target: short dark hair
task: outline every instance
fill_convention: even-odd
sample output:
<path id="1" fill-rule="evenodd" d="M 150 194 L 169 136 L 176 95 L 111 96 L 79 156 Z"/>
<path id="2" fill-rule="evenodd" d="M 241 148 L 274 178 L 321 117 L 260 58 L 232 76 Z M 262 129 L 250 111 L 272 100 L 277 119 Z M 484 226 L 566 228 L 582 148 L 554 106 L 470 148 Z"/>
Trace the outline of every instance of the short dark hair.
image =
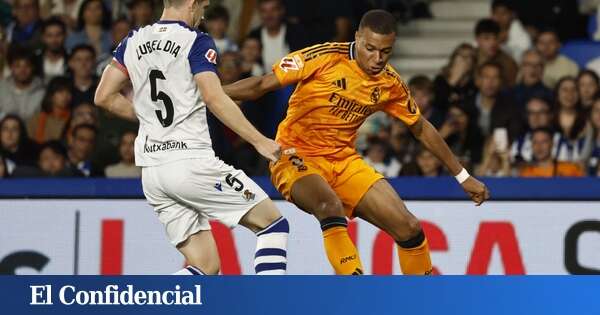
<path id="1" fill-rule="evenodd" d="M 577 81 L 579 81 L 582 77 L 587 75 L 588 76 L 592 77 L 592 78 L 596 84 L 596 85 L 600 85 L 600 78 L 596 72 L 592 70 L 586 69 L 582 69 L 584 70 L 581 70 L 577 77 Z"/>
<path id="2" fill-rule="evenodd" d="M 432 80 L 426 76 L 422 75 L 417 75 L 409 80 L 408 84 L 410 89 L 413 90 L 424 90 L 430 93 L 433 93 L 434 89 Z"/>
<path id="3" fill-rule="evenodd" d="M 492 3 L 491 7 L 493 11 L 500 7 L 503 7 L 511 11 L 515 11 L 514 6 L 510 1 L 504 0 L 493 0 Z"/>
<path id="4" fill-rule="evenodd" d="M 77 52 L 82 51 L 87 51 L 91 53 L 93 56 L 95 60 L 96 56 L 96 50 L 91 45 L 85 44 L 79 44 L 72 49 L 70 54 L 68 58 L 70 60 Z"/>
<path id="5" fill-rule="evenodd" d="M 64 158 L 67 159 L 67 151 L 61 141 L 57 140 L 51 140 L 42 144 L 39 151 L 40 153 L 40 158 L 42 152 L 47 149 L 51 150 L 54 153 L 60 155 Z"/>
<path id="6" fill-rule="evenodd" d="M 36 64 L 36 60 L 34 54 L 28 48 L 18 44 L 11 46 L 8 51 L 7 55 L 7 59 L 9 66 L 16 62 L 22 60 L 26 61 L 34 68 Z"/>
<path id="7" fill-rule="evenodd" d="M 72 131 L 71 134 L 73 137 L 81 130 L 87 129 L 93 131 L 95 136 L 97 136 L 98 130 L 94 125 L 90 124 L 80 124 L 76 126 L 75 126 Z"/>
<path id="8" fill-rule="evenodd" d="M 132 9 L 138 5 L 141 4 L 145 3 L 149 5 L 153 10 L 155 7 L 154 1 L 150 0 L 132 0 L 127 3 L 127 7 L 130 9 Z"/>
<path id="9" fill-rule="evenodd" d="M 67 26 L 66 25 L 60 18 L 56 16 L 52 16 L 45 21 L 44 22 L 41 29 L 43 34 L 49 27 L 55 26 L 60 28 L 62 32 L 66 34 L 67 30 Z"/>
<path id="10" fill-rule="evenodd" d="M 537 43 L 539 39 L 543 34 L 548 33 L 553 34 L 560 43 L 561 39 L 558 32 L 555 28 L 548 26 L 544 26 L 546 27 L 541 28 L 538 33 L 536 37 L 534 42 Z"/>
<path id="11" fill-rule="evenodd" d="M 500 31 L 500 27 L 498 23 L 491 19 L 487 18 L 478 21 L 475 28 L 475 37 L 479 36 L 483 34 L 490 34 L 499 35 Z"/>
<path id="12" fill-rule="evenodd" d="M 230 21 L 230 16 L 228 11 L 224 6 L 220 5 L 217 5 L 210 7 L 206 12 L 204 16 L 207 21 L 215 20 L 219 19 L 223 19 L 228 22 Z"/>
<path id="13" fill-rule="evenodd" d="M 376 33 L 386 35 L 391 34 L 396 32 L 396 20 L 392 14 L 384 10 L 377 9 L 375 10 L 371 10 L 365 13 L 361 19 L 359 26 L 359 29 L 369 28 L 372 31 Z"/>
<path id="14" fill-rule="evenodd" d="M 534 134 L 539 133 L 543 133 L 547 134 L 550 139 L 552 139 L 554 133 L 552 129 L 545 127 L 538 127 L 540 128 L 533 129 L 531 132 L 532 138 Z"/>
<path id="15" fill-rule="evenodd" d="M 549 111 L 550 114 L 553 109 L 552 106 L 552 101 L 546 97 L 545 96 L 537 95 L 528 99 L 525 105 L 527 107 L 529 103 L 533 101 L 537 101 L 542 103 L 546 106 Z"/>

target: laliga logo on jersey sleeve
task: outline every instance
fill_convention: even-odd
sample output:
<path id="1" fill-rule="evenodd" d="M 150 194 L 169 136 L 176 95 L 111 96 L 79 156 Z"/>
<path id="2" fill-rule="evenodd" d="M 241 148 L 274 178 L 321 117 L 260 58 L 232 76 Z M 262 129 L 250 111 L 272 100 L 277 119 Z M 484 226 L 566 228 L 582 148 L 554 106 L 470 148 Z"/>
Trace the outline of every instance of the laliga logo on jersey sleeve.
<path id="1" fill-rule="evenodd" d="M 296 71 L 300 69 L 303 65 L 302 61 L 298 56 L 294 56 L 292 57 L 284 57 L 281 61 L 279 65 L 279 66 L 283 71 L 287 73 L 289 69 L 290 70 L 294 70 Z"/>
<path id="2" fill-rule="evenodd" d="M 217 64 L 217 53 L 215 50 L 211 49 L 210 49 L 206 52 L 205 57 L 210 63 Z"/>

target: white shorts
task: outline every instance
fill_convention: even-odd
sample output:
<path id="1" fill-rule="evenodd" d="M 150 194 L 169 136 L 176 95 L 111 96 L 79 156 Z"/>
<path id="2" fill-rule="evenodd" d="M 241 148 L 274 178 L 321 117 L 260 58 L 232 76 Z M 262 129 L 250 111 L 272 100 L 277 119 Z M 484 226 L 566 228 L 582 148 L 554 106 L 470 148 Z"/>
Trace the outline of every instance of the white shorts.
<path id="1" fill-rule="evenodd" d="M 267 194 L 241 170 L 237 170 L 215 157 L 181 160 L 157 166 L 144 167 L 142 171 L 142 183 L 144 193 L 149 203 L 154 207 L 159 219 L 165 227 L 167 235 L 171 243 L 176 246 L 192 235 L 203 230 L 211 230 L 209 220 L 217 220 L 231 228 L 237 225 L 243 216 L 260 202 L 268 198 Z"/>

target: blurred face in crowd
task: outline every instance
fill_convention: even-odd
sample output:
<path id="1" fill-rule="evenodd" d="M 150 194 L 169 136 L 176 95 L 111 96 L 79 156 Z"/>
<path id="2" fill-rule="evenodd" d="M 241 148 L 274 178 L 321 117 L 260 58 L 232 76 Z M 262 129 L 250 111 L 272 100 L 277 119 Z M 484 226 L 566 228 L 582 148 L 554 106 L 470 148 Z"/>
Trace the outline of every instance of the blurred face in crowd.
<path id="1" fill-rule="evenodd" d="M 492 57 L 496 56 L 500 48 L 500 45 L 498 35 L 493 33 L 483 33 L 476 36 L 476 40 L 478 48 L 483 52 L 486 57 Z"/>
<path id="2" fill-rule="evenodd" d="M 372 162 L 376 163 L 380 163 L 384 162 L 386 154 L 386 152 L 385 148 L 382 144 L 378 143 L 375 143 L 370 145 L 367 156 Z"/>
<path id="3" fill-rule="evenodd" d="M 579 79 L 577 84 L 579 95 L 583 104 L 588 106 L 592 104 L 595 96 L 599 90 L 599 86 L 595 80 L 592 76 L 588 74 L 583 74 Z"/>
<path id="4" fill-rule="evenodd" d="M 600 130 L 600 100 L 597 100 L 593 103 L 592 108 L 590 114 L 590 120 L 592 125 L 596 130 Z"/>
<path id="5" fill-rule="evenodd" d="M 558 54 L 559 50 L 561 46 L 560 42 L 557 36 L 552 32 L 542 32 L 538 37 L 536 44 L 537 49 L 541 54 L 545 60 L 553 60 Z"/>
<path id="6" fill-rule="evenodd" d="M 137 3 L 132 7 L 130 11 L 133 23 L 136 27 L 139 27 L 147 25 L 152 24 L 154 12 L 151 4 L 147 1 L 142 1 Z"/>
<path id="7" fill-rule="evenodd" d="M 240 66 L 240 56 L 236 53 L 231 52 L 227 52 L 222 55 L 219 62 L 218 69 L 219 76 L 224 84 L 228 84 L 232 83 L 236 81 L 240 78 L 241 71 Z"/>
<path id="8" fill-rule="evenodd" d="M 431 102 L 433 97 L 432 92 L 426 89 L 412 89 L 411 87 L 412 92 L 411 93 L 421 112 L 427 112 L 431 107 Z"/>
<path id="9" fill-rule="evenodd" d="M 62 89 L 60 89 L 54 92 L 52 96 L 52 107 L 56 109 L 64 110 L 69 108 L 72 99 L 72 95 L 70 90 L 66 88 Z"/>
<path id="10" fill-rule="evenodd" d="M 456 52 L 452 61 L 452 65 L 450 66 L 454 66 L 457 62 L 461 62 L 465 64 L 467 68 L 467 72 L 471 72 L 473 68 L 475 65 L 476 58 L 474 49 L 469 47 L 463 47 Z"/>
<path id="11" fill-rule="evenodd" d="M 253 38 L 247 38 L 243 43 L 240 52 L 244 60 L 245 61 L 254 63 L 259 61 L 261 57 L 261 44 L 257 39 Z"/>
<path id="12" fill-rule="evenodd" d="M 524 84 L 529 86 L 536 84 L 541 81 L 543 77 L 544 65 L 542 56 L 538 52 L 534 51 L 527 51 L 523 56 L 521 64 L 522 78 Z"/>
<path id="13" fill-rule="evenodd" d="M 502 84 L 501 77 L 500 69 L 494 66 L 484 66 L 479 72 L 476 81 L 477 86 L 483 96 L 488 97 L 495 97 L 500 90 Z"/>
<path id="14" fill-rule="evenodd" d="M 530 100 L 527 104 L 527 119 L 530 129 L 534 129 L 546 127 L 550 127 L 552 121 L 552 117 L 549 105 L 545 102 L 539 99 L 533 99 Z"/>
<path id="15" fill-rule="evenodd" d="M 545 132 L 535 132 L 532 136 L 532 150 L 533 156 L 535 161 L 542 162 L 546 162 L 551 160 L 551 153 L 553 144 L 551 135 Z"/>
<path id="16" fill-rule="evenodd" d="M 93 74 L 95 61 L 95 57 L 92 52 L 85 49 L 80 49 L 70 58 L 69 63 L 69 67 L 76 77 L 83 77 L 90 78 Z"/>
<path id="17" fill-rule="evenodd" d="M 70 142 L 70 154 L 75 158 L 79 160 L 87 160 L 91 155 L 94 149 L 95 145 L 96 135 L 94 131 L 88 128 L 79 128 L 73 136 Z"/>
<path id="18" fill-rule="evenodd" d="M 514 12 L 508 8 L 504 6 L 498 6 L 493 10 L 491 18 L 500 25 L 501 29 L 508 29 L 510 26 L 514 18 Z"/>
<path id="19" fill-rule="evenodd" d="M 131 29 L 131 27 L 128 21 L 126 20 L 119 20 L 113 24 L 112 30 L 111 30 L 113 39 L 113 43 L 116 47 L 121 40 L 127 36 Z"/>
<path id="20" fill-rule="evenodd" d="M 46 49 L 53 53 L 59 53 L 63 52 L 66 35 L 62 28 L 57 25 L 52 25 L 47 27 L 46 27 L 42 36 L 42 40 Z"/>
<path id="21" fill-rule="evenodd" d="M 571 109 L 575 107 L 579 99 L 576 82 L 572 79 L 568 79 L 561 82 L 558 88 L 558 101 L 561 109 Z"/>
<path id="22" fill-rule="evenodd" d="M 39 8 L 36 0 L 15 0 L 13 7 L 13 13 L 19 25 L 22 26 L 28 25 L 38 20 L 39 18 Z"/>
<path id="23" fill-rule="evenodd" d="M 66 165 L 66 160 L 64 156 L 56 152 L 50 148 L 45 148 L 40 152 L 39 161 L 39 167 L 45 174 L 55 175 L 64 169 Z"/>
<path id="24" fill-rule="evenodd" d="M 79 125 L 84 124 L 96 125 L 97 121 L 97 115 L 96 108 L 90 104 L 86 103 L 81 104 L 74 108 L 71 117 L 72 121 L 71 124 L 71 128 Z"/>
<path id="25" fill-rule="evenodd" d="M 6 175 L 7 171 L 6 170 L 4 158 L 1 155 L 0 158 L 0 178 L 2 178 L 6 177 Z"/>
<path id="26" fill-rule="evenodd" d="M 448 112 L 448 118 L 447 118 L 456 130 L 460 132 L 465 131 L 467 130 L 469 117 L 468 116 L 462 109 L 456 106 L 451 106 Z"/>
<path id="27" fill-rule="evenodd" d="M 22 85 L 28 85 L 32 82 L 33 78 L 33 66 L 29 60 L 25 59 L 18 59 L 13 61 L 14 62 L 10 65 L 11 73 L 12 77 L 17 84 Z"/>
<path id="28" fill-rule="evenodd" d="M 379 74 L 385 67 L 391 57 L 396 37 L 396 33 L 386 34 L 380 34 L 373 31 L 369 27 L 365 27 L 356 31 L 356 43 L 355 47 L 357 52 L 356 59 L 358 64 L 363 71 L 369 75 L 373 76 Z"/>
<path id="29" fill-rule="evenodd" d="M 207 20 L 206 23 L 206 27 L 208 31 L 209 34 L 213 37 L 218 39 L 222 39 L 224 37 L 227 30 L 228 24 L 226 19 L 222 18 L 214 18 L 216 19 Z"/>
<path id="30" fill-rule="evenodd" d="M 264 2 L 260 4 L 259 9 L 259 14 L 263 25 L 269 30 L 278 30 L 283 23 L 283 19 L 285 14 L 285 10 L 280 0 L 269 0 Z"/>
<path id="31" fill-rule="evenodd" d="M 14 119 L 6 119 L 0 127 L 0 139 L 1 147 L 6 150 L 13 153 L 18 149 L 20 135 L 20 131 L 19 122 Z"/>
<path id="32" fill-rule="evenodd" d="M 122 136 L 119 148 L 120 157 L 122 162 L 126 164 L 134 164 L 134 145 L 136 134 L 128 132 Z"/>
<path id="33" fill-rule="evenodd" d="M 423 175 L 427 177 L 428 176 L 438 176 L 438 171 L 441 165 L 440 161 L 430 152 L 427 150 L 422 150 L 418 155 L 416 160 L 419 168 Z"/>
<path id="34" fill-rule="evenodd" d="M 102 23 L 103 15 L 102 0 L 97 0 L 89 3 L 84 9 L 83 15 L 84 25 L 101 25 Z"/>

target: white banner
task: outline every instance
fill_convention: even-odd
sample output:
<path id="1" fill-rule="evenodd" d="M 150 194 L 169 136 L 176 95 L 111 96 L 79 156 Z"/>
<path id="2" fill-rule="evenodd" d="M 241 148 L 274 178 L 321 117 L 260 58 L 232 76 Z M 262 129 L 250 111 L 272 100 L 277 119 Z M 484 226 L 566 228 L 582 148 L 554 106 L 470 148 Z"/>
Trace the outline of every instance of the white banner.
<path id="1" fill-rule="evenodd" d="M 490 202 L 479 208 L 465 202 L 432 201 L 428 202 L 407 202 L 409 209 L 421 219 L 431 247 L 433 264 L 440 274 L 559 274 L 600 272 L 600 202 Z M 0 273 L 33 274 L 169 274 L 180 269 L 185 263 L 182 256 L 167 242 L 163 228 L 146 202 L 142 200 L 0 200 Z M 288 273 L 293 274 L 331 274 L 332 270 L 324 253 L 320 228 L 316 220 L 287 202 L 277 202 L 277 206 L 290 221 L 291 231 L 288 253 Z M 363 220 L 356 220 L 350 226 L 351 235 L 359 249 L 365 272 L 372 274 L 400 274 L 394 243 L 387 235 Z M 213 224 L 213 230 L 218 243 L 224 274 L 253 274 L 254 235 L 242 227 L 230 230 L 219 224 Z"/>

